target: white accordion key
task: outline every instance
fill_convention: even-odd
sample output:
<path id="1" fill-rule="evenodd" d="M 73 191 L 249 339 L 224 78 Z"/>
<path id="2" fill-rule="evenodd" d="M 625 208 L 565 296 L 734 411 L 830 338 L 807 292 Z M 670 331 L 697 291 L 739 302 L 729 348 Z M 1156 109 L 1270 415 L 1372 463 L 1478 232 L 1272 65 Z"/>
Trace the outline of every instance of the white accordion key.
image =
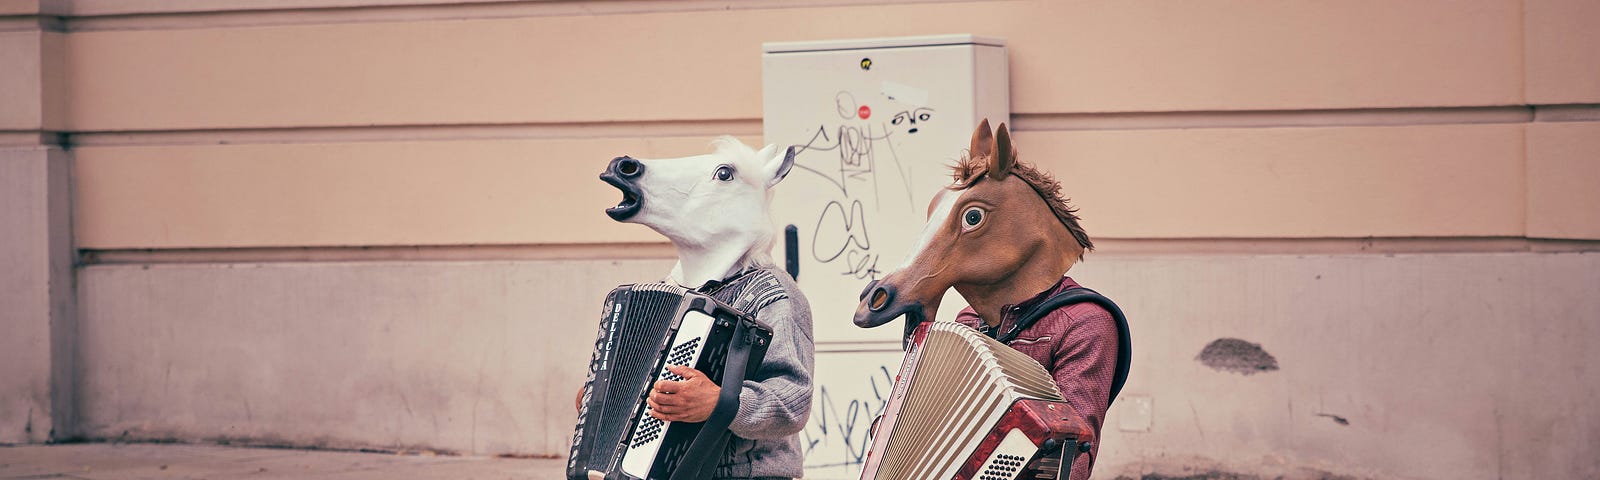
<path id="1" fill-rule="evenodd" d="M 669 371 L 665 367 L 671 365 L 687 365 L 700 356 L 705 346 L 703 339 L 704 332 L 709 331 L 716 319 L 700 312 L 690 310 L 683 318 L 663 366 L 655 377 L 659 380 L 682 381 L 683 377 Z M 628 451 L 622 462 L 622 471 L 637 478 L 649 478 L 649 470 L 663 440 L 662 435 L 672 422 L 663 421 L 650 415 L 650 407 L 646 406 L 645 413 L 634 428 L 634 433 L 628 440 Z"/>
<path id="2" fill-rule="evenodd" d="M 976 480 L 1013 480 L 1017 478 L 1022 468 L 1038 448 L 1020 429 L 1011 429 L 997 447 L 989 456 L 983 465 L 979 468 Z"/>

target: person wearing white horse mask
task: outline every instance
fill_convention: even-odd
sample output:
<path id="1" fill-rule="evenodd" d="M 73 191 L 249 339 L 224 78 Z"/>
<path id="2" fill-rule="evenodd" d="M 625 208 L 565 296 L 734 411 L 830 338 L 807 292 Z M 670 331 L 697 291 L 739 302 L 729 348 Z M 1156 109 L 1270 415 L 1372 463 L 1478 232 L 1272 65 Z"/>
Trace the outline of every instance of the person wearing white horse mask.
<path id="1" fill-rule="evenodd" d="M 640 160 L 625 156 L 613 159 L 600 178 L 623 192 L 623 201 L 605 212 L 616 221 L 642 224 L 662 234 L 675 246 L 679 260 L 667 280 L 697 290 L 752 315 L 773 330 L 773 339 L 754 378 L 744 382 L 739 407 L 730 428 L 735 437 L 717 467 L 716 478 L 797 478 L 802 476 L 802 452 L 798 434 L 807 420 L 811 403 L 814 348 L 809 304 L 788 274 L 776 267 L 769 255 L 775 235 L 769 212 L 773 189 L 793 167 L 796 148 L 781 149 L 773 144 L 757 151 L 726 135 L 713 141 L 714 153 L 673 159 Z M 721 389 L 703 373 L 688 367 L 670 368 L 686 380 L 657 382 L 648 396 L 653 415 L 667 421 L 699 422 L 708 419 Z"/>

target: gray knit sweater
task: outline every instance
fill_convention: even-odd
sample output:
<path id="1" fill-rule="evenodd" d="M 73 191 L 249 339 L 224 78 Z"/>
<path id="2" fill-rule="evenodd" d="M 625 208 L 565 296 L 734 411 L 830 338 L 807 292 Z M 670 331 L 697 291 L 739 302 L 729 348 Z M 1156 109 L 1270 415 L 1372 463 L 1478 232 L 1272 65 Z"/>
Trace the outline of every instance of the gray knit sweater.
<path id="1" fill-rule="evenodd" d="M 717 478 L 801 477 L 803 456 L 798 435 L 808 418 L 811 403 L 814 360 L 812 321 L 808 302 L 787 273 L 773 268 L 757 268 L 721 282 L 712 282 L 698 290 L 751 315 L 774 330 L 772 341 L 754 378 L 744 382 L 738 411 L 729 428 L 734 435 L 716 473 Z"/>

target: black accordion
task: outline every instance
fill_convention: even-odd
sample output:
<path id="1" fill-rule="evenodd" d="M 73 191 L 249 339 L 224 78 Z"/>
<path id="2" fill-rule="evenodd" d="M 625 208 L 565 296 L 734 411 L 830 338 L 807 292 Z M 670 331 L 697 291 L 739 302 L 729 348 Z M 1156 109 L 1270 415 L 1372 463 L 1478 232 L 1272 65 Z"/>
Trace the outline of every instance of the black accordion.
<path id="1" fill-rule="evenodd" d="M 744 380 L 752 377 L 761 364 L 772 335 L 771 329 L 745 314 L 700 293 L 667 283 L 619 285 L 606 298 L 567 466 L 567 479 L 694 479 L 711 477 L 731 435 L 727 428 L 738 409 L 738 399 Z M 722 387 L 715 410 L 704 423 L 668 422 L 650 416 L 646 398 L 656 380 L 683 380 L 666 369 L 666 365 L 686 365 L 695 368 Z"/>

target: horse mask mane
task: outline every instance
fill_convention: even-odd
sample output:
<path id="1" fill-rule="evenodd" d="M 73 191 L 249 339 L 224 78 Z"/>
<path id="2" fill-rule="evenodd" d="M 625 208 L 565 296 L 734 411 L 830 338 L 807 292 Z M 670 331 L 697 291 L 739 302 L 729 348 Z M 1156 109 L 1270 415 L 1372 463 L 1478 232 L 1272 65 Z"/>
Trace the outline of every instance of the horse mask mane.
<path id="1" fill-rule="evenodd" d="M 1094 247 L 1092 241 L 1079 223 L 1080 218 L 1076 214 L 1078 210 L 1070 204 L 1070 199 L 1063 195 L 1060 183 L 1049 173 L 1038 169 L 1032 165 L 1014 160 L 1017 154 L 1014 146 L 1009 140 L 1009 133 L 1002 123 L 999 135 L 1006 137 L 1005 145 L 1012 145 L 1008 150 L 1012 160 L 1011 166 L 1007 174 L 1015 176 L 1032 187 L 1051 209 L 1055 216 L 1072 235 L 1075 241 L 1086 251 L 1092 251 Z M 947 188 L 951 190 L 965 190 L 988 174 L 988 158 L 995 153 L 984 153 L 976 156 L 969 150 L 950 168 L 954 183 Z M 980 127 L 987 128 L 987 118 Z"/>

